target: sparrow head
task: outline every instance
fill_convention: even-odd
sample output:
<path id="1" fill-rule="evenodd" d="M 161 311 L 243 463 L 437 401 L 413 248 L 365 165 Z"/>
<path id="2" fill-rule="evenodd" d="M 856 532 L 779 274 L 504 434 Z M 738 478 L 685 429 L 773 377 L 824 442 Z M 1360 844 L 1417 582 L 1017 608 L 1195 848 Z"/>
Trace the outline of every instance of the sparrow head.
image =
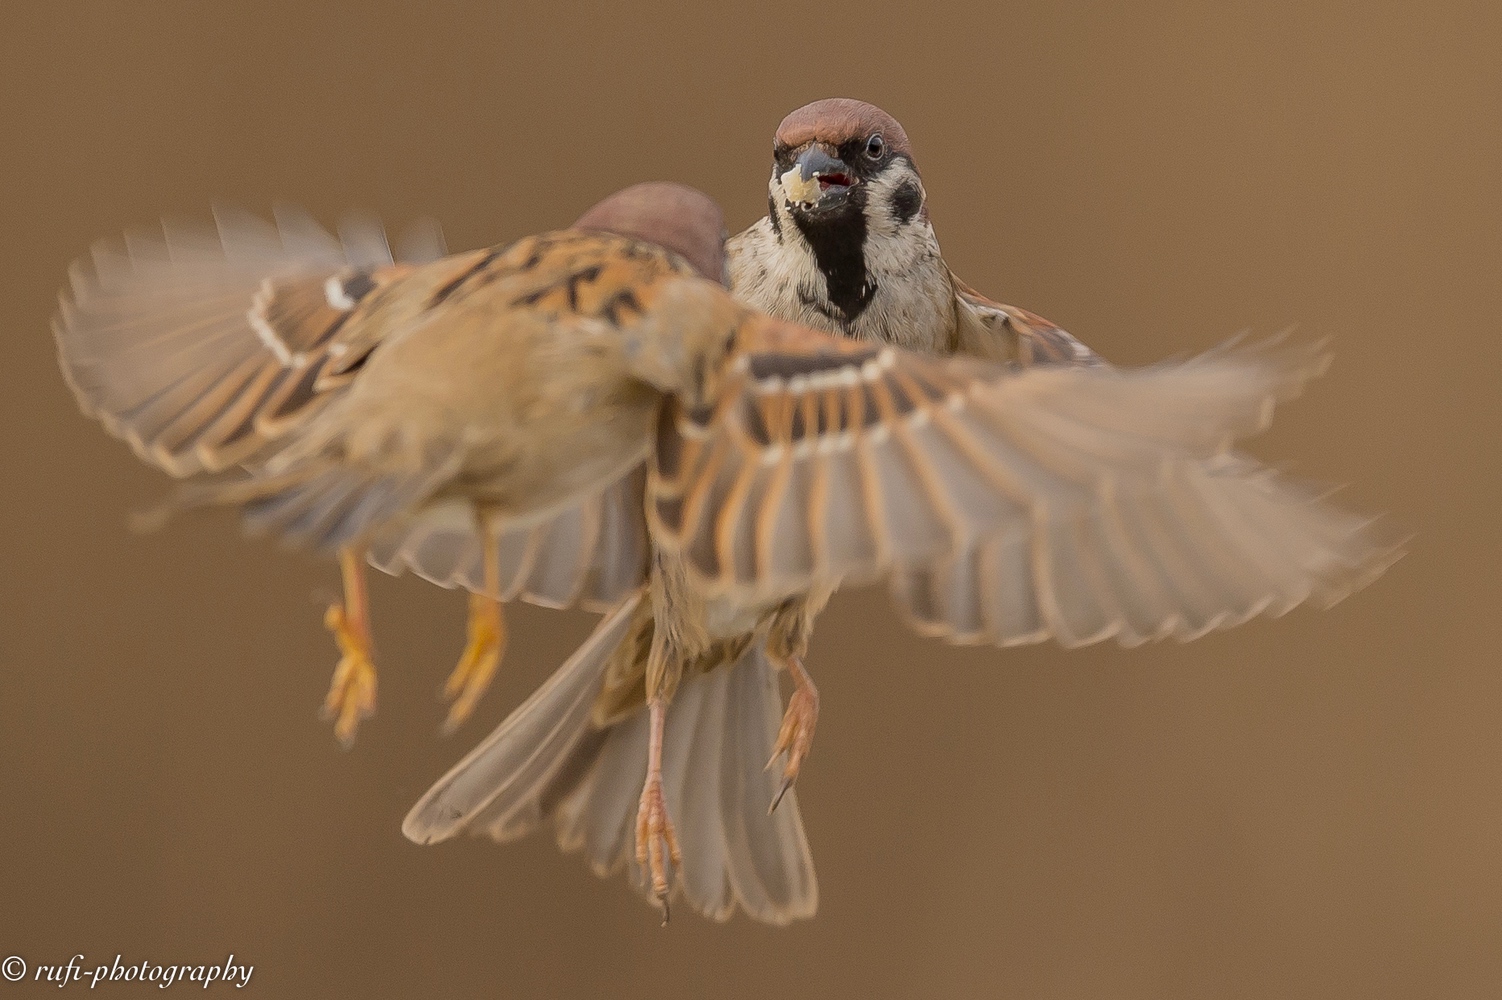
<path id="1" fill-rule="evenodd" d="M 778 198 L 798 223 L 831 221 L 877 212 L 905 225 L 923 208 L 923 193 L 907 133 L 893 117 L 873 105 L 851 99 L 837 98 L 817 101 L 791 112 L 781 123 L 775 135 L 772 186 L 774 205 Z"/>
<path id="2" fill-rule="evenodd" d="M 727 235 L 722 211 L 714 200 L 694 188 L 671 182 L 644 182 L 614 193 L 587 210 L 571 228 L 607 232 L 656 244 L 683 257 L 703 276 L 723 284 L 728 284 L 724 246 Z"/>

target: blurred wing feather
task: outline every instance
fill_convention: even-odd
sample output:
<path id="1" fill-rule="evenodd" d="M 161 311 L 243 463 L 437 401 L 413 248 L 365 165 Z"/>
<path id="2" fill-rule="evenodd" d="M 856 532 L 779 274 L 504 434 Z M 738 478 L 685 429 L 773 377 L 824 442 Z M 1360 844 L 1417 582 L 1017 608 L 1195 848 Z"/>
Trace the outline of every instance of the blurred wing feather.
<path id="1" fill-rule="evenodd" d="M 90 258 L 72 266 L 70 293 L 62 296 L 54 328 L 62 368 L 82 409 L 129 443 L 141 458 L 177 476 L 219 471 L 250 460 L 322 408 L 350 378 L 372 346 L 373 325 L 357 322 L 362 309 L 410 268 L 394 261 L 378 223 L 349 219 L 336 239 L 303 212 L 279 207 L 275 225 L 236 209 L 218 208 L 215 229 L 165 221 L 159 234 L 131 233 L 121 241 L 97 243 Z M 442 243 L 430 223 L 410 243 L 418 255 L 429 255 Z"/>
<path id="2" fill-rule="evenodd" d="M 536 522 L 503 529 L 498 537 L 502 597 L 557 608 L 579 605 L 600 612 L 615 606 L 646 579 L 649 546 L 644 513 L 646 470 L 644 464 L 608 486 Z M 372 544 L 371 564 L 393 576 L 407 570 L 442 586 L 484 591 L 482 541 L 468 506 L 438 507 Z"/>

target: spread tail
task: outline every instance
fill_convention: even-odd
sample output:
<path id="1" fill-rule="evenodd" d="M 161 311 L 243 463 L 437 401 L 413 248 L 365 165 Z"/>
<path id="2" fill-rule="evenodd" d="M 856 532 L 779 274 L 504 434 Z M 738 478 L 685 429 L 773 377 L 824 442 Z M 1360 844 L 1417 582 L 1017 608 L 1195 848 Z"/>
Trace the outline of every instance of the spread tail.
<path id="1" fill-rule="evenodd" d="M 605 877 L 624 867 L 633 886 L 649 897 L 645 875 L 635 860 L 634 827 L 647 764 L 648 713 L 641 707 L 600 727 L 591 715 L 613 653 L 623 642 L 636 642 L 632 627 L 651 620 L 636 613 L 643 596 L 639 591 L 616 608 L 563 666 L 501 725 L 424 795 L 404 820 L 403 833 L 417 843 L 432 843 L 466 832 L 509 842 L 551 821 L 563 851 L 581 850 L 595 872 Z M 667 714 L 663 766 L 665 795 L 682 846 L 683 866 L 671 872 L 673 895 L 713 920 L 727 920 L 738 907 L 757 920 L 778 924 L 812 916 L 817 906 L 817 883 L 795 795 L 791 790 L 772 814 L 767 810 L 780 785 L 780 774 L 765 770 L 783 709 L 778 680 L 759 643 L 752 643 L 734 660 L 684 676 Z"/>

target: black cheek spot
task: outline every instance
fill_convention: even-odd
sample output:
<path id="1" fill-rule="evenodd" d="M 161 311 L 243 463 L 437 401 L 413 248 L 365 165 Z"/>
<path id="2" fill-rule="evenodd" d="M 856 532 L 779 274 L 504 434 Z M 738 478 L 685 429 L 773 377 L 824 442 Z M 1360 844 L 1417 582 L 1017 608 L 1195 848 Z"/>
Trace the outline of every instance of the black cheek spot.
<path id="1" fill-rule="evenodd" d="M 781 223 L 778 217 L 776 202 L 775 197 L 769 193 L 768 200 L 768 219 L 776 242 L 781 243 L 782 239 Z"/>
<path id="2" fill-rule="evenodd" d="M 921 192 L 916 183 L 910 180 L 906 180 L 895 191 L 892 198 L 893 209 L 899 224 L 904 225 L 911 221 L 921 207 L 922 199 Z"/>

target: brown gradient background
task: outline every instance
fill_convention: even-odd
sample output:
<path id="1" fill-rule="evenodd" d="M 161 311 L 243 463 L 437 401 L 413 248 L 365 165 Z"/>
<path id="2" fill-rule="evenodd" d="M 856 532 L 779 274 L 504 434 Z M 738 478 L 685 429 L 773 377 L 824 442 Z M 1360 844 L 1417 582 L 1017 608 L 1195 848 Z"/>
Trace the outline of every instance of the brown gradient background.
<path id="1" fill-rule="evenodd" d="M 1477 997 L 1502 995 L 1502 587 L 1499 583 L 1499 322 L 1502 318 L 1502 20 L 1493 2 L 1346 6 L 1344 14 L 1259 4 L 804 4 L 716 13 L 520 13 L 496 4 L 153 3 L 8 3 L 0 17 L 0 471 L 0 956 L 175 962 L 253 961 L 252 991 L 271 997 Z M 958 651 L 907 636 L 879 592 L 844 593 L 825 615 L 810 658 L 825 699 L 816 751 L 799 788 L 823 890 L 818 918 L 787 931 L 683 916 L 665 931 L 619 879 L 602 883 L 542 837 L 502 849 L 476 840 L 420 849 L 401 838 L 399 819 L 427 785 L 526 695 L 589 630 L 588 616 L 519 608 L 504 674 L 459 738 L 439 740 L 436 689 L 462 644 L 463 600 L 413 579 L 375 581 L 382 709 L 346 755 L 315 716 L 334 658 L 314 597 L 334 586 L 333 568 L 241 540 L 228 517 L 202 517 L 148 538 L 128 533 L 126 512 L 160 495 L 168 483 L 78 414 L 56 370 L 47 322 L 68 262 L 98 236 L 228 197 L 259 210 L 286 198 L 332 222 L 346 208 L 441 219 L 455 249 L 488 244 L 564 223 L 610 189 L 647 178 L 680 178 L 716 195 L 737 229 L 763 211 L 771 129 L 794 106 L 829 95 L 863 96 L 903 119 L 919 151 L 937 228 L 952 265 L 979 288 L 1046 314 L 1122 364 L 1200 349 L 1244 329 L 1336 338 L 1337 367 L 1256 446 L 1417 533 L 1409 556 L 1374 587 L 1326 614 L 1302 611 L 1180 647 Z"/>

